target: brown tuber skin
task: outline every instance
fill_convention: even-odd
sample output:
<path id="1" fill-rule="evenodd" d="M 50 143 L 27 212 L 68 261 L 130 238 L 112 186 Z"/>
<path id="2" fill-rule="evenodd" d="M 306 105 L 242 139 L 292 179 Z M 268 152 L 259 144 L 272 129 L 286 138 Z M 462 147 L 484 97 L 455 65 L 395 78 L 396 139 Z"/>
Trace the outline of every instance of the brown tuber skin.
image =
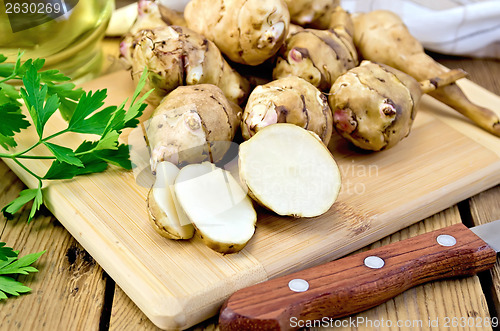
<path id="1" fill-rule="evenodd" d="M 360 66 L 350 70 L 345 74 L 338 78 L 332 87 L 328 99 L 333 112 L 334 127 L 340 135 L 362 149 L 378 151 L 392 147 L 410 133 L 410 129 L 416 114 L 417 103 L 422 94 L 419 83 L 411 77 L 397 70 L 381 64 L 363 61 Z"/>
<path id="2" fill-rule="evenodd" d="M 149 30 L 142 30 L 135 34 L 131 45 L 130 56 L 132 64 L 132 77 L 134 81 L 138 80 L 145 66 L 149 71 L 147 82 L 143 90 L 144 93 L 153 88 L 155 89 L 147 100 L 153 106 L 157 106 L 162 98 L 177 87 L 182 85 L 213 84 L 221 88 L 228 99 L 239 104 L 245 102 L 250 83 L 229 66 L 216 46 L 210 41 L 201 35 L 184 27 L 167 25 Z"/>
<path id="3" fill-rule="evenodd" d="M 330 17 L 335 9 L 340 4 L 340 0 L 285 0 L 289 10 L 291 19 L 292 22 L 299 25 L 317 29 L 326 29 L 330 27 Z"/>
<path id="4" fill-rule="evenodd" d="M 360 66 L 350 70 L 339 78 L 332 87 L 328 100 L 331 107 L 334 112 L 333 119 L 335 128 L 338 133 L 358 147 L 366 150 L 379 151 L 392 147 L 409 134 L 417 111 L 417 107 L 423 93 L 427 93 L 465 76 L 465 72 L 458 70 L 454 70 L 428 81 L 418 82 L 412 77 L 398 70 L 383 64 L 374 63 L 369 61 L 363 61 Z"/>
<path id="5" fill-rule="evenodd" d="M 243 138 L 248 139 L 254 135 L 261 129 L 269 125 L 277 123 L 287 123 L 294 124 L 311 131 L 317 134 L 323 142 L 327 145 L 330 139 L 333 130 L 332 121 L 332 113 L 325 96 L 316 88 L 305 80 L 292 76 L 273 81 L 267 84 L 259 86 L 251 93 L 244 111 L 241 125 Z"/>
<path id="6" fill-rule="evenodd" d="M 122 61 L 127 67 L 129 70 L 132 66 L 132 56 L 131 52 L 133 51 L 134 35 L 143 30 L 148 30 L 169 25 L 164 21 L 160 12 L 160 7 L 156 1 L 150 0 L 138 0 L 138 15 L 136 20 L 120 44 L 120 57 Z"/>
<path id="7" fill-rule="evenodd" d="M 290 19 L 287 7 L 283 0 L 268 0 L 264 1 L 254 0 L 191 0 L 185 8 L 184 14 L 188 27 L 197 32 L 205 35 L 208 39 L 213 41 L 226 56 L 234 62 L 250 65 L 259 65 L 274 55 L 282 45 L 288 33 Z"/>
<path id="8" fill-rule="evenodd" d="M 320 30 L 310 29 L 300 30 L 288 37 L 285 44 L 281 49 L 278 55 L 276 66 L 273 72 L 273 78 L 277 79 L 290 76 L 297 76 L 306 80 L 322 91 L 328 91 L 337 78 L 348 70 L 358 65 L 358 56 L 350 34 L 352 30 L 352 23 L 349 16 L 341 7 L 337 7 L 333 13 L 330 22 L 333 27 L 329 30 Z"/>
<path id="9" fill-rule="evenodd" d="M 435 77 L 447 72 L 447 69 L 441 66 L 425 53 L 422 46 L 410 33 L 400 18 L 392 12 L 379 10 L 364 14 L 353 15 L 354 28 L 354 40 L 361 56 L 365 59 L 386 64 L 410 75 L 419 81 Z M 470 119 L 483 129 L 495 135 L 500 137 L 500 116 L 491 110 L 472 103 L 465 95 L 458 85 L 451 84 L 428 94 L 443 102 Z"/>

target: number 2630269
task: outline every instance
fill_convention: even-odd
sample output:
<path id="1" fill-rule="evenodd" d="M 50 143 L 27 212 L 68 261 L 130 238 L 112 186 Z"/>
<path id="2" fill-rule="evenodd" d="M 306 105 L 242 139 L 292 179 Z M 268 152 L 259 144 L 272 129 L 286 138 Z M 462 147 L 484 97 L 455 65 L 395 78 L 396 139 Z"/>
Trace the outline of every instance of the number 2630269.
<path id="1" fill-rule="evenodd" d="M 61 3 L 57 2 L 51 3 L 53 2 L 46 2 L 48 3 L 42 2 L 33 3 L 28 2 L 20 3 L 15 3 L 5 2 L 6 14 L 49 14 L 56 13 L 54 14 L 63 13 L 64 9 Z"/>

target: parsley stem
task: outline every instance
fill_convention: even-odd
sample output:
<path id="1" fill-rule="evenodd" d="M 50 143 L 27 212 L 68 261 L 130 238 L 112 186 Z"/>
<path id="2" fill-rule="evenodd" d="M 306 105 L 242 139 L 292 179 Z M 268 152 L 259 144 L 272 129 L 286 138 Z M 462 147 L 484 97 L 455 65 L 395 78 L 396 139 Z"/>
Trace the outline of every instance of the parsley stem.
<path id="1" fill-rule="evenodd" d="M 19 156 L 12 157 L 10 158 L 17 159 L 15 158 L 24 159 L 46 159 L 50 160 L 55 159 L 57 158 L 53 156 L 49 156 L 31 155 L 17 155 Z M 1 158 L 1 154 L 0 156 Z"/>
<path id="2" fill-rule="evenodd" d="M 13 161 L 17 164 L 27 172 L 31 175 L 37 179 L 38 179 L 40 185 L 42 179 L 43 178 L 37 175 L 26 167 L 20 161 L 15 158 L 13 158 Z"/>
<path id="3" fill-rule="evenodd" d="M 0 158 L 9 158 L 14 160 L 19 159 L 36 159 L 49 160 L 53 160 L 58 159 L 54 156 L 30 155 L 24 155 L 24 152 L 25 153 L 37 146 L 41 144 L 41 140 L 40 142 L 34 145 L 25 151 L 22 152 L 17 154 L 12 154 L 14 155 L 0 153 Z M 95 151 L 95 147 L 91 149 L 86 151 L 75 153 L 75 156 L 80 156 L 84 155 L 89 154 Z"/>
<path id="4" fill-rule="evenodd" d="M 54 159 L 54 157 L 50 157 L 34 156 L 33 157 L 25 155 L 23 155 L 42 144 L 44 142 L 52 139 L 67 132 L 67 129 L 64 129 L 38 141 L 37 143 L 23 151 L 18 153 L 13 154 L 12 157 L 16 158 L 39 159 Z M 0 153 L 0 157 L 6 157 L 1 155 Z"/>
<path id="5" fill-rule="evenodd" d="M 13 154 L 12 156 L 15 158 L 21 157 L 26 153 L 30 151 L 38 146 L 42 143 L 42 141 L 38 141 L 38 142 L 27 149 L 21 152 Z"/>
<path id="6" fill-rule="evenodd" d="M 69 129 L 65 129 L 63 130 L 62 130 L 51 135 L 47 137 L 42 139 L 41 142 L 44 142 L 52 139 L 69 131 L 67 130 Z"/>
<path id="7" fill-rule="evenodd" d="M 17 75 L 13 73 L 14 74 L 12 74 L 5 78 L 1 80 L 0 79 L 0 84 L 12 79 L 16 78 Z"/>

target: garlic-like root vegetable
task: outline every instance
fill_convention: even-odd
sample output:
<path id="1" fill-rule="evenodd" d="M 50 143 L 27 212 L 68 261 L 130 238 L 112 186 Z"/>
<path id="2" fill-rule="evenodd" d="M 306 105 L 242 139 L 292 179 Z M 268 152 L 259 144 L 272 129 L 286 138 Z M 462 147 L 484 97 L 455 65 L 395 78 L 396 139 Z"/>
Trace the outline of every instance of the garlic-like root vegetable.
<path id="1" fill-rule="evenodd" d="M 132 67 L 132 78 L 134 82 L 138 81 L 145 67 L 148 67 L 148 78 L 142 94 L 154 88 L 147 100 L 152 106 L 157 106 L 166 95 L 180 85 L 213 84 L 220 88 L 229 100 L 238 104 L 245 102 L 249 89 L 249 82 L 232 69 L 228 64 L 217 47 L 203 36 L 185 27 L 165 26 L 149 30 L 142 30 L 135 34 L 129 50 Z"/>
<path id="2" fill-rule="evenodd" d="M 174 191 L 174 181 L 180 170 L 175 165 L 169 162 L 162 162 L 158 164 L 156 171 L 156 180 L 149 192 L 147 200 L 149 218 L 152 223 L 155 230 L 161 235 L 167 238 L 179 240 L 192 238 L 194 234 L 194 228 L 187 217 L 183 210 L 178 203 Z"/>
<path id="3" fill-rule="evenodd" d="M 169 25 L 187 26 L 182 13 L 176 11 L 162 5 L 156 0 L 140 0 L 137 2 L 136 19 L 125 35 L 120 45 L 120 58 L 128 67 L 132 67 L 132 61 L 131 52 L 133 49 L 134 35 L 143 30 L 148 30 Z M 119 24 L 116 20 L 114 30 L 120 30 Z"/>
<path id="4" fill-rule="evenodd" d="M 306 81 L 298 77 L 290 76 L 256 87 L 250 95 L 244 111 L 241 126 L 244 139 L 248 139 L 254 135 L 263 128 L 276 123 L 291 123 L 316 133 L 327 146 L 333 130 L 333 124 L 332 113 L 325 96 L 315 87 Z"/>
<path id="5" fill-rule="evenodd" d="M 255 224 L 257 220 L 257 214 L 250 199 L 240 185 L 228 171 L 216 167 L 208 161 L 200 164 L 192 164 L 182 168 L 175 180 L 175 194 L 180 204 L 194 226 L 198 235 L 207 246 L 220 253 L 227 254 L 237 252 L 244 248 L 255 232 Z"/>
<path id="6" fill-rule="evenodd" d="M 438 63 L 425 53 L 423 47 L 418 40 L 411 35 L 401 18 L 396 14 L 389 11 L 379 10 L 367 13 L 353 15 L 354 29 L 354 41 L 362 57 L 367 60 L 383 63 L 400 70 L 421 81 L 445 74 L 449 70 Z M 500 137 L 500 114 L 496 111 L 483 107 L 472 102 L 457 84 L 449 84 L 428 94 L 451 107 L 474 122 L 480 127 L 496 136 Z"/>
<path id="7" fill-rule="evenodd" d="M 252 0 L 191 0 L 185 8 L 184 15 L 189 28 L 205 35 L 208 39 L 213 41 L 226 56 L 234 62 L 251 65 L 258 65 L 270 58 L 276 53 L 283 43 L 288 33 L 290 19 L 287 7 L 283 0 L 268 0 L 264 1 Z"/>
<path id="8" fill-rule="evenodd" d="M 417 107 L 423 93 L 431 91 L 451 83 L 465 75 L 464 71 L 458 70 L 452 71 L 428 81 L 418 82 L 412 77 L 398 70 L 383 64 L 375 63 L 368 61 L 363 61 L 360 66 L 352 69 L 337 79 L 331 89 L 328 99 L 333 112 L 334 127 L 338 133 L 358 147 L 366 150 L 379 151 L 392 147 L 409 134 L 417 112 Z"/>
<path id="9" fill-rule="evenodd" d="M 249 195 L 261 205 L 280 215 L 298 217 L 315 217 L 327 212 L 336 200 L 341 187 L 341 175 L 338 167 L 332 155 L 316 134 L 292 124 L 281 123 L 265 127 L 251 138 L 240 145 L 239 158 L 239 172 L 241 181 L 247 186 Z"/>
<path id="10" fill-rule="evenodd" d="M 179 87 L 169 94 L 154 111 L 150 118 L 145 124 L 146 133 L 151 151 L 151 166 L 154 171 L 158 163 L 166 161 L 181 165 L 206 161 L 218 162 L 222 159 L 228 150 L 238 128 L 241 117 L 241 109 L 235 104 L 227 100 L 219 87 L 209 84 Z"/>
<path id="11" fill-rule="evenodd" d="M 330 25 L 330 18 L 335 8 L 339 5 L 340 1 L 338 0 L 285 0 L 290 13 L 291 21 L 296 24 L 317 29 L 327 29 Z"/>
<path id="12" fill-rule="evenodd" d="M 120 44 L 120 57 L 123 63 L 125 63 L 130 69 L 132 65 L 132 55 L 134 40 L 134 35 L 143 30 L 149 30 L 160 27 L 166 26 L 167 24 L 162 18 L 159 5 L 155 0 L 139 0 L 137 3 L 137 16 L 135 21 Z"/>
<path id="13" fill-rule="evenodd" d="M 291 23 L 289 27 L 289 31 L 287 37 L 288 38 L 294 34 L 300 31 L 306 30 L 302 26 L 294 24 Z"/>
<path id="14" fill-rule="evenodd" d="M 183 13 L 175 10 L 166 6 L 162 5 L 160 0 L 159 7 L 159 11 L 161 15 L 162 20 L 168 25 L 185 26 L 187 26 L 187 22 L 185 21 Z M 168 0 L 167 3 L 168 5 Z"/>
<path id="15" fill-rule="evenodd" d="M 325 30 L 306 29 L 298 31 L 288 37 L 284 45 L 279 51 L 275 67 L 273 71 L 273 78 L 277 79 L 289 76 L 297 76 L 306 80 L 322 91 L 328 91 L 337 78 L 348 70 L 358 65 L 358 56 L 350 32 L 352 28 L 352 22 L 349 15 L 340 7 L 335 10 L 332 20 L 333 29 Z"/>

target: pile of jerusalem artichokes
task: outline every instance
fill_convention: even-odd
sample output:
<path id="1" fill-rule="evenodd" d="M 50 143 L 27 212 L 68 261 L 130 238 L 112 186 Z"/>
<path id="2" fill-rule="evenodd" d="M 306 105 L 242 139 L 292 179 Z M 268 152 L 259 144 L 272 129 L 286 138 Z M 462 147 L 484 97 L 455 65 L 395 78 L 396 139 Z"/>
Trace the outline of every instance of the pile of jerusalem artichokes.
<path id="1" fill-rule="evenodd" d="M 423 47 L 409 32 L 399 17 L 389 11 L 376 11 L 365 14 L 349 14 L 340 7 L 338 0 L 190 0 L 182 14 L 150 0 L 139 0 L 138 18 L 120 45 L 121 57 L 130 70 L 133 81 L 137 81 L 145 66 L 148 70 L 148 80 L 142 93 L 155 89 L 147 100 L 155 109 L 144 127 L 151 152 L 151 166 L 158 178 L 148 197 L 149 216 L 159 233 L 170 239 L 190 239 L 196 232 L 210 248 L 222 253 L 233 253 L 242 249 L 254 234 L 257 215 L 249 197 L 262 206 L 280 215 L 298 217 L 316 217 L 327 211 L 336 200 L 341 186 L 340 172 L 327 146 L 333 134 L 338 134 L 359 148 L 372 151 L 380 151 L 390 148 L 409 135 L 422 94 L 427 93 L 455 109 L 492 134 L 500 136 L 500 119 L 494 112 L 474 104 L 467 98 L 455 81 L 466 76 L 463 71 L 443 68 L 424 52 Z M 223 166 L 234 139 L 245 140 L 239 147 L 238 172 L 227 171 Z"/>

